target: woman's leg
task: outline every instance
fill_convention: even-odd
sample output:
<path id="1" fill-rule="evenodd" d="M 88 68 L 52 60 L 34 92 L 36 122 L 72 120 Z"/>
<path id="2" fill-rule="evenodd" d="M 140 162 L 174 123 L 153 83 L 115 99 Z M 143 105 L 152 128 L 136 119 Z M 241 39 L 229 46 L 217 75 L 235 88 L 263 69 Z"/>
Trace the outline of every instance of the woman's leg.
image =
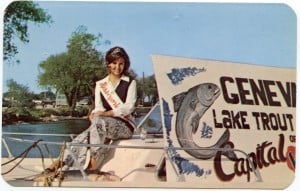
<path id="1" fill-rule="evenodd" d="M 63 161 L 59 161 L 59 159 L 55 160 L 47 169 L 46 167 L 46 171 L 53 171 L 64 166 L 69 167 L 67 168 L 71 167 L 76 166 L 75 162 L 72 156 L 73 155 L 77 160 L 80 166 L 84 166 L 82 165 L 85 164 L 86 157 L 85 157 L 87 149 L 86 147 L 80 146 L 71 146 L 69 151 L 67 148 L 64 152 Z M 88 135 L 89 129 L 87 129 L 84 131 L 72 140 L 72 143 L 84 143 L 84 144 L 88 143 Z"/>
<path id="2" fill-rule="evenodd" d="M 80 166 L 84 166 L 86 159 L 87 146 L 72 146 L 71 145 L 70 150 L 66 150 L 64 156 L 63 160 L 64 164 L 68 167 L 73 167 L 78 166 L 76 165 L 74 160 L 73 157 L 77 159 L 77 161 Z M 72 143 L 75 143 L 88 144 L 88 141 L 89 129 L 87 129 L 81 133 L 75 138 L 72 141 Z"/>
<path id="3" fill-rule="evenodd" d="M 129 128 L 125 122 L 113 117 L 103 117 L 101 116 L 96 118 L 92 121 L 94 122 L 90 129 L 91 133 L 90 138 L 90 143 L 93 144 L 109 144 L 111 140 L 128 139 L 132 137 L 133 133 L 133 131 Z M 99 169 L 101 166 L 103 162 L 109 153 L 110 149 L 108 148 L 95 147 L 91 147 L 91 169 Z"/>
<path id="4" fill-rule="evenodd" d="M 76 138 L 72 140 L 72 143 L 95 144 L 109 144 L 112 140 L 127 139 L 131 138 L 133 134 L 132 130 L 130 130 L 125 122 L 112 117 L 105 117 L 99 116 L 101 117 L 95 117 L 92 121 L 90 127 L 77 136 Z M 86 154 L 88 149 L 86 146 L 71 146 L 70 150 L 66 150 L 64 155 L 63 164 L 68 167 L 72 167 L 76 166 L 75 162 L 72 155 L 78 160 L 79 165 L 83 167 L 86 162 L 86 160 L 90 160 L 86 158 Z M 110 149 L 106 148 L 96 147 L 90 147 L 91 154 L 91 161 L 90 168 L 93 169 L 99 169 L 99 168 L 109 152 Z M 51 170 L 57 168 L 56 162 L 47 169 Z"/>

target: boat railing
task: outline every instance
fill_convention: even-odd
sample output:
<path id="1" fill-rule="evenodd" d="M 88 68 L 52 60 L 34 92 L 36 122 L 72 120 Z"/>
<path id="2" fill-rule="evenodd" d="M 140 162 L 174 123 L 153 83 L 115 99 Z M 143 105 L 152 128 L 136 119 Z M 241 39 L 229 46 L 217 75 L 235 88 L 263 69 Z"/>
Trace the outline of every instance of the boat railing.
<path id="1" fill-rule="evenodd" d="M 163 150 L 165 155 L 169 161 L 172 161 L 169 152 L 170 149 L 179 150 L 212 150 L 222 152 L 238 152 L 243 154 L 249 162 L 256 178 L 256 182 L 261 182 L 262 178 L 258 168 L 256 168 L 253 162 L 245 151 L 239 149 L 227 148 L 197 148 L 179 147 L 157 146 L 148 146 L 130 145 L 100 144 L 88 144 L 68 142 L 64 143 L 65 142 L 45 141 L 42 140 L 37 143 L 39 144 L 64 146 L 62 145 L 66 144 L 66 148 L 70 151 L 72 146 L 81 147 L 97 147 L 117 149 L 144 149 Z M 9 155 L 9 159 L 14 157 L 11 152 L 7 144 L 7 140 L 18 142 L 27 143 L 33 143 L 37 141 L 33 140 L 21 138 L 11 137 L 6 137 L 2 136 L 2 140 L 3 144 Z M 6 132 L 2 132 L 3 135 L 18 135 L 43 136 L 52 136 L 73 137 L 77 134 L 50 134 L 28 133 L 18 133 Z M 180 173 L 178 173 L 173 163 L 171 162 L 174 171 L 178 178 L 178 181 L 184 181 Z M 87 177 L 83 169 L 81 169 L 79 164 L 75 166 L 77 166 L 81 172 L 84 179 Z M 77 161 L 75 156 L 72 156 L 75 162 Z M 138 136 L 140 135 L 135 135 Z"/>
<path id="2" fill-rule="evenodd" d="M 243 150 L 230 148 L 195 148 L 179 147 L 157 146 L 120 145 L 110 144 L 109 145 L 103 144 L 88 144 L 68 142 L 63 142 L 45 141 L 41 140 L 36 144 L 53 145 L 59 145 L 61 146 L 66 145 L 65 149 L 69 150 L 76 164 L 78 162 L 71 149 L 72 146 L 81 147 L 79 146 L 86 147 L 96 147 L 109 148 L 120 149 L 124 148 L 129 149 L 154 149 L 163 150 L 165 155 L 170 162 L 173 170 L 177 176 L 178 181 L 184 181 L 183 175 L 178 172 L 176 168 L 174 163 L 171 159 L 170 149 L 177 150 L 211 150 L 223 152 L 237 152 L 241 153 L 245 156 L 249 163 L 254 173 L 257 182 L 261 182 L 262 178 L 258 168 L 256 168 L 253 161 L 251 160 L 249 155 L 245 152 Z M 144 141 L 150 133 L 143 134 L 142 128 L 146 121 L 154 111 L 158 106 L 159 108 L 159 103 L 156 103 L 140 122 L 137 126 L 137 131 L 141 134 L 134 134 L 132 138 L 139 138 Z M 40 133 L 28 133 L 2 132 L 3 135 L 34 136 L 40 137 L 41 136 L 67 137 L 73 138 L 78 134 L 54 134 L 48 133 L 50 134 Z M 26 139 L 6 136 L 2 136 L 2 141 L 4 146 L 7 151 L 9 158 L 13 158 L 14 157 L 11 152 L 7 143 L 7 139 L 8 140 L 26 143 L 34 143 L 37 141 Z M 76 165 L 81 172 L 84 179 L 87 177 L 82 167 L 78 164 Z"/>

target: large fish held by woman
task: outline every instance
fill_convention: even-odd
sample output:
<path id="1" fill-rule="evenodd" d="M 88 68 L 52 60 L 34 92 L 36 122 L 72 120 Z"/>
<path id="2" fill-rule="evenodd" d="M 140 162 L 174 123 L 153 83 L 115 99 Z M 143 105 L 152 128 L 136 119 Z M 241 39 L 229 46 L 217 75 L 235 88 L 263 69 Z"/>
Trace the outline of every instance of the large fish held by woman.
<path id="1" fill-rule="evenodd" d="M 184 148 L 192 148 L 190 149 L 186 149 L 185 151 L 196 158 L 201 159 L 209 159 L 214 157 L 219 148 L 229 140 L 230 135 L 228 128 L 214 145 L 207 147 L 201 147 L 196 144 L 193 139 L 192 135 L 196 133 L 201 118 L 207 110 L 214 102 L 220 94 L 220 90 L 218 86 L 212 83 L 204 83 L 195 86 L 191 88 L 187 91 L 174 96 L 172 99 L 174 104 L 174 111 L 177 112 L 176 121 L 176 133 L 178 140 L 179 144 Z"/>

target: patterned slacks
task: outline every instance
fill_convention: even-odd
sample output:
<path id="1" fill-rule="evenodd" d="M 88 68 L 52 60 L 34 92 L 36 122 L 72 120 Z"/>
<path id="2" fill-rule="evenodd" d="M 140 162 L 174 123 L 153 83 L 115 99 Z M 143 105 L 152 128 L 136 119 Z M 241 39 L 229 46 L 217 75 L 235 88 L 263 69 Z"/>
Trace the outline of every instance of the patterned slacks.
<path id="1" fill-rule="evenodd" d="M 77 136 L 71 143 L 79 143 L 88 144 L 86 143 L 95 144 L 110 144 L 112 141 L 131 138 L 133 134 L 133 130 L 129 127 L 127 123 L 117 118 L 111 117 L 98 116 L 92 119 L 90 127 Z M 71 151 L 73 155 L 77 160 L 82 168 L 85 163 L 86 159 L 86 153 L 88 149 L 90 149 L 91 155 L 96 162 L 97 168 L 101 167 L 102 164 L 110 150 L 110 148 L 105 148 L 96 146 L 90 148 L 83 146 L 71 146 Z M 72 167 L 76 166 L 73 159 L 67 150 L 64 156 L 64 162 L 67 167 Z"/>

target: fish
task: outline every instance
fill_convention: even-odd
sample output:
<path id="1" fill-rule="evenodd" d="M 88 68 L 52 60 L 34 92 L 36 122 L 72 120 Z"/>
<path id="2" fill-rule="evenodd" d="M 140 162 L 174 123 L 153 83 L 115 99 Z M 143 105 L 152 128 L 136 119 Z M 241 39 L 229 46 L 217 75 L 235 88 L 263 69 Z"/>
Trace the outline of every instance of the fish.
<path id="1" fill-rule="evenodd" d="M 173 104 L 175 113 L 177 111 L 175 129 L 177 138 L 179 143 L 181 147 L 191 149 L 184 149 L 187 153 L 196 158 L 201 159 L 209 159 L 215 156 L 218 148 L 220 148 L 229 140 L 230 134 L 227 128 L 216 143 L 210 146 L 206 147 L 202 147 L 197 145 L 194 141 L 192 135 L 196 133 L 199 125 L 199 122 L 202 117 L 220 95 L 220 88 L 216 84 L 210 83 L 203 83 L 195 86 L 191 88 L 187 91 L 176 95 L 172 97 Z"/>
<path id="2" fill-rule="evenodd" d="M 101 181 L 105 182 L 106 181 L 113 182 L 117 182 L 121 181 L 121 178 L 118 176 L 112 171 L 104 172 L 105 171 L 91 170 L 87 170 L 85 171 L 87 180 L 92 181 Z M 80 170 L 66 170 L 62 171 L 62 179 L 65 181 L 77 181 L 84 180 L 83 176 Z M 25 177 L 26 178 L 22 178 L 23 180 L 28 181 L 43 182 L 45 179 L 45 177 L 53 177 L 56 179 L 60 178 L 59 177 L 59 175 L 54 172 L 50 172 L 46 173 L 42 172 L 42 173 L 37 174 Z"/>

